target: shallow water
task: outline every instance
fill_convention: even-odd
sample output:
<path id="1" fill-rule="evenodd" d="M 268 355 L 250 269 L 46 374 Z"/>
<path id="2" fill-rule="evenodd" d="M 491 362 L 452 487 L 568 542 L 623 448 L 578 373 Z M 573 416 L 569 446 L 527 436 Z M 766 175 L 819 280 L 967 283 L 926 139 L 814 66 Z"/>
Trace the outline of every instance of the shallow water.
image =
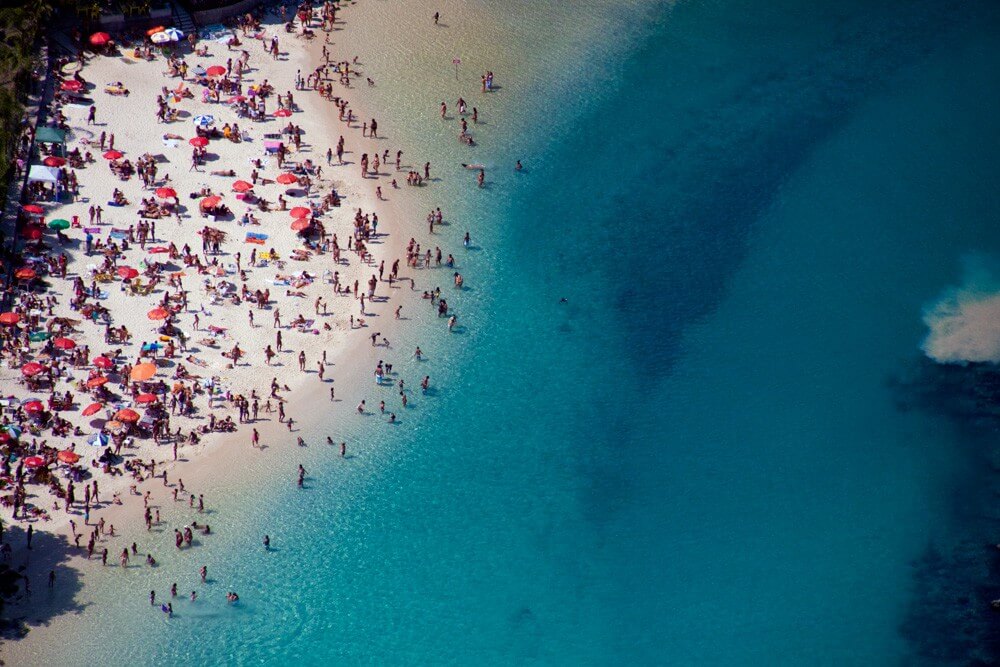
<path id="1" fill-rule="evenodd" d="M 632 6 L 617 13 L 598 3 L 485 3 L 464 9 L 494 41 L 464 59 L 470 69 L 499 60 L 500 100 L 486 102 L 478 149 L 458 151 L 444 128 L 426 149 L 435 164 L 453 165 L 471 155 L 490 164 L 490 188 L 477 192 L 468 173 L 447 165 L 439 192 L 454 223 L 444 233 L 454 246 L 469 227 L 476 247 L 459 257 L 471 289 L 453 299 L 465 328 L 457 343 L 410 332 L 400 346 L 424 345 L 440 389 L 404 415 L 401 427 L 328 425 L 358 442 L 356 457 L 341 466 L 328 451 L 307 454 L 312 477 L 305 492 L 280 479 L 258 496 L 228 500 L 213 547 L 169 559 L 158 577 L 110 577 L 88 624 L 65 645 L 44 647 L 47 656 L 103 657 L 109 662 L 287 662 L 650 664 L 889 664 L 909 660 L 916 649 L 901 630 L 920 584 L 911 566 L 928 548 L 962 531 L 953 507 L 957 491 L 972 475 L 961 428 L 934 410 L 903 410 L 892 378 L 921 364 L 924 308 L 961 279 L 963 257 L 998 247 L 996 182 L 998 11 L 989 3 L 758 3 L 717 1 Z M 458 83 L 440 62 L 453 45 L 431 41 L 414 48 L 395 75 L 424 77 L 425 87 L 378 88 L 377 96 L 400 92 L 398 128 L 413 137 L 427 124 L 413 109 L 436 110 L 434 99 L 476 86 L 473 72 Z M 143 591 L 193 573 L 206 561 L 215 580 L 194 606 L 181 602 L 170 622 L 149 610 Z M 566 31 L 546 40 L 545 20 L 555 16 Z M 243 600 L 234 610 L 218 599 L 235 587 Z M 278 549 L 267 555 L 257 545 L 267 531 Z M 399 363 L 413 383 L 424 366 Z"/>

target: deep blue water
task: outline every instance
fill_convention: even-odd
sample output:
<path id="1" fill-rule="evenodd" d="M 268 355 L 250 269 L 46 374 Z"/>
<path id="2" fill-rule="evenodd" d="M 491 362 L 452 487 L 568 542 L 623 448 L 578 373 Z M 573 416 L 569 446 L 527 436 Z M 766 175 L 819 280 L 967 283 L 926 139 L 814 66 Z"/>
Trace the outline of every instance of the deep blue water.
<path id="1" fill-rule="evenodd" d="M 209 565 L 241 590 L 243 609 L 182 609 L 172 625 L 135 623 L 128 654 L 142 661 L 263 662 L 418 664 L 894 664 L 924 651 L 911 617 L 928 583 L 913 565 L 933 543 L 946 545 L 959 532 L 953 499 L 972 474 L 963 430 L 934 410 L 903 409 L 892 378 L 921 366 L 922 308 L 957 277 L 966 252 L 998 247 L 996 168 L 1000 14 L 993 3 L 871 2 L 759 3 L 720 1 L 652 5 L 612 27 L 636 38 L 593 76 L 568 68 L 579 86 L 553 81 L 547 103 L 528 109 L 529 129 L 503 127 L 480 148 L 492 165 L 527 164 L 523 174 L 498 166 L 487 190 L 464 195 L 451 236 L 472 228 L 477 247 L 461 257 L 471 290 L 455 300 L 467 328 L 451 357 L 440 390 L 391 437 L 369 427 L 359 475 L 319 466 L 310 494 L 277 485 L 235 521 L 251 533 L 270 529 L 281 549 L 270 556 L 243 548 L 241 530 L 218 537 L 235 551 L 214 552 Z"/>

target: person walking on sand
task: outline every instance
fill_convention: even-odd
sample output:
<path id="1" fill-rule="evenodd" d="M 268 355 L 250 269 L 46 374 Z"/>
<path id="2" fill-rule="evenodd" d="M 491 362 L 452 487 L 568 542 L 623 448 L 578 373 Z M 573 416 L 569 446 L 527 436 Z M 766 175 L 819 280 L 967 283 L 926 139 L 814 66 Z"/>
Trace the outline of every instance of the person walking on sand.
<path id="1" fill-rule="evenodd" d="M 259 440 L 260 438 L 258 430 L 255 427 L 252 431 L 252 435 L 251 440 L 253 448 L 259 448 Z"/>

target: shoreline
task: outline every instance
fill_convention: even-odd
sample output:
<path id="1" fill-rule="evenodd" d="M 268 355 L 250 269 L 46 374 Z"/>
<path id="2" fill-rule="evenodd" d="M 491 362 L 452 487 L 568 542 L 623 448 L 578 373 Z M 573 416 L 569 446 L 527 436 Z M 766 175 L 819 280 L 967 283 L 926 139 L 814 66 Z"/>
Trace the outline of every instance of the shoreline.
<path id="1" fill-rule="evenodd" d="M 255 424 L 260 431 L 263 442 L 271 445 L 258 454 L 260 459 L 273 459 L 287 447 L 294 447 L 294 439 L 299 433 L 316 429 L 332 413 L 351 416 L 355 392 L 363 391 L 365 379 L 358 374 L 366 372 L 363 367 L 369 363 L 368 340 L 355 333 L 355 340 L 349 340 L 349 332 L 336 328 L 328 335 L 319 335 L 333 352 L 327 356 L 328 366 L 334 370 L 337 401 L 331 405 L 326 393 L 327 384 L 323 384 L 323 393 L 317 396 L 308 386 L 316 380 L 314 372 L 301 376 L 290 369 L 291 361 L 286 361 L 284 368 L 276 368 L 273 373 L 282 385 L 287 384 L 291 391 L 282 392 L 295 407 L 290 414 L 297 422 L 295 433 L 289 433 L 283 425 L 271 420 Z M 186 445 L 180 448 L 180 462 L 170 462 L 169 447 L 146 442 L 139 446 L 136 456 L 145 459 L 151 456 L 166 456 L 165 465 L 172 489 L 178 476 L 184 479 L 186 488 L 192 490 L 211 490 L 208 501 L 211 507 L 211 498 L 228 494 L 254 486 L 272 471 L 258 459 L 256 468 L 247 467 L 244 460 L 249 450 L 250 424 L 234 433 L 217 433 L 196 446 Z M 415 201 L 409 201 L 405 186 L 388 201 L 377 202 L 372 191 L 375 187 L 372 178 L 363 183 L 352 164 L 344 167 L 324 169 L 324 177 L 338 183 L 338 192 L 346 196 L 340 210 L 334 209 L 331 217 L 342 221 L 358 208 L 379 213 L 381 242 L 372 248 L 376 259 L 385 259 L 388 265 L 395 258 L 402 259 L 405 252 L 403 221 L 410 215 L 416 216 Z M 134 536 L 137 532 L 144 535 L 142 513 L 138 498 L 125 493 L 132 480 L 123 476 L 108 485 L 101 479 L 101 496 L 103 501 L 116 491 L 122 491 L 123 505 L 107 504 L 91 512 L 91 526 L 102 518 L 109 524 L 114 524 L 118 536 Z M 314 92 L 295 91 L 296 105 L 302 110 L 289 119 L 303 126 L 307 134 L 320 134 L 325 124 L 344 132 L 349 150 L 362 144 L 357 125 L 349 130 L 337 121 L 335 109 L 330 102 L 321 101 Z M 64 538 L 68 557 L 65 565 L 88 579 L 96 577 L 84 553 L 75 550 L 70 541 L 69 519 L 74 518 L 80 527 L 83 517 L 75 514 L 71 517 L 60 512 L 48 523 L 37 527 Z M 378 304 L 368 308 L 382 335 L 394 340 L 399 324 L 391 319 L 389 304 Z M 295 50 L 294 65 L 305 70 L 322 46 L 322 32 L 317 30 L 317 39 L 309 47 Z M 355 309 L 357 301 L 338 297 L 330 302 L 334 310 L 346 316 L 346 311 Z M 160 481 L 147 479 L 139 484 L 139 492 L 153 491 L 154 503 L 159 503 Z M 31 616 L 31 607 L 25 607 L 22 601 L 15 601 L 7 606 L 9 616 Z M 335 89 L 335 93 L 349 100 L 353 110 L 361 93 L 357 85 L 348 90 Z M 254 371 L 268 368 L 254 358 L 260 354 L 252 345 L 246 344 Z M 29 635 L 32 641 L 43 641 L 48 629 L 43 626 L 34 626 Z M 354 260 L 351 265 L 353 275 L 368 271 L 372 268 Z M 410 304 L 406 309 L 412 314 L 417 309 L 411 297 L 406 297 L 402 289 L 397 296 Z M 226 55 L 224 47 L 213 46 L 210 61 Z M 322 163 L 322 144 L 306 155 Z M 13 647 L 24 644 L 19 641 L 7 643 L 3 653 L 17 654 Z M 267 230 L 273 238 L 283 233 L 281 227 L 268 225 Z M 43 572 L 33 572 L 34 589 L 40 588 Z M 252 52 L 251 66 L 264 57 L 260 52 L 244 46 Z M 314 359 L 319 350 L 308 338 L 305 342 Z M 93 76 L 95 62 L 91 61 L 83 71 L 84 76 Z M 224 473 L 237 469 L 241 470 L 238 482 Z M 363 19 L 352 15 L 359 9 L 351 6 L 349 19 L 356 22 Z M 81 175 L 81 194 L 86 194 L 86 179 Z M 265 322 L 257 327 L 270 336 L 270 330 Z M 61 209 L 81 208 L 79 203 L 70 203 Z M 124 537 L 115 537 L 106 540 L 119 545 Z M 88 166 L 90 170 L 105 168 L 103 163 Z M 334 230 L 344 235 L 345 230 L 338 224 Z M 280 27 L 270 15 L 271 28 Z M 379 178 L 386 191 L 388 178 Z M 290 60 L 281 62 L 285 72 L 289 66 Z M 212 372 L 225 372 L 224 368 L 213 367 Z M 165 498 L 162 505 L 169 511 L 169 503 Z M 414 270 L 404 269 L 402 278 Z M 242 368 L 229 370 L 235 376 Z M 245 387 L 234 387 L 234 392 L 238 392 Z M 294 39 L 279 32 L 283 38 Z M 157 59 L 156 65 L 162 64 L 162 59 Z M 240 335 L 241 348 L 245 341 Z M 52 610 L 57 618 L 60 611 Z M 157 465 L 157 474 L 163 466 Z M 180 180 L 176 175 L 173 184 Z"/>

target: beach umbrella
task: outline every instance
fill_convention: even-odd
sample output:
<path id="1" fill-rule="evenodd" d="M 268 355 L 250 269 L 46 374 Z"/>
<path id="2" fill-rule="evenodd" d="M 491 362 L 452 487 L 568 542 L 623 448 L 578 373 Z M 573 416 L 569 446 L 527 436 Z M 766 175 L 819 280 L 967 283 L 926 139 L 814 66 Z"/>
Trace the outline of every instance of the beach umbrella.
<path id="1" fill-rule="evenodd" d="M 227 103 L 231 104 L 246 101 L 246 97 L 242 95 L 236 95 L 231 97 L 227 101 Z"/>
<path id="2" fill-rule="evenodd" d="M 26 377 L 33 377 L 43 372 L 45 368 L 42 364 L 35 362 L 28 362 L 21 367 L 22 374 Z"/>
<path id="3" fill-rule="evenodd" d="M 275 111 L 273 115 L 276 117 L 289 117 L 293 114 L 289 109 L 282 108 Z"/>
<path id="4" fill-rule="evenodd" d="M 49 332 L 38 330 L 40 331 L 34 331 L 29 334 L 29 340 L 33 342 L 39 342 L 47 340 L 50 336 Z"/>
<path id="5" fill-rule="evenodd" d="M 0 314 L 0 324 L 7 325 L 15 325 L 20 321 L 21 317 L 19 314 L 12 312 L 5 312 Z"/>
<path id="6" fill-rule="evenodd" d="M 166 27 L 162 26 L 157 26 L 150 29 L 146 31 L 147 36 L 151 36 L 157 33 L 164 31 Z"/>
<path id="7" fill-rule="evenodd" d="M 125 423 L 136 423 L 141 417 L 136 411 L 127 408 L 118 411 L 113 418 L 116 420 Z"/>
<path id="8" fill-rule="evenodd" d="M 58 156 L 49 156 L 43 159 L 43 163 L 45 166 L 54 167 L 60 167 L 65 165 L 67 161 L 66 159 Z"/>
<path id="9" fill-rule="evenodd" d="M 22 406 L 25 412 L 32 413 L 36 413 L 44 411 L 45 407 L 43 402 L 36 400 L 25 402 Z"/>
<path id="10" fill-rule="evenodd" d="M 156 196 L 163 199 L 177 198 L 177 194 L 174 188 L 166 187 L 160 187 L 155 192 Z"/>
<path id="11" fill-rule="evenodd" d="M 41 239 L 43 235 L 43 229 L 35 225 L 31 225 L 24 228 L 21 233 L 22 237 L 28 240 L 32 240 L 32 241 Z"/>
<path id="12" fill-rule="evenodd" d="M 72 339 L 64 337 L 58 337 L 53 340 L 53 345 L 57 348 L 61 350 L 69 350 L 73 349 L 78 345 Z"/>
<path id="13" fill-rule="evenodd" d="M 135 268 L 126 266 L 122 266 L 117 269 L 117 275 L 124 280 L 131 280 L 139 275 L 139 271 Z"/>
<path id="14" fill-rule="evenodd" d="M 109 150 L 102 155 L 106 159 L 113 160 L 121 158 L 124 154 L 119 151 L 115 150 Z"/>
<path id="15" fill-rule="evenodd" d="M 161 31 L 155 33 L 150 36 L 150 40 L 155 44 L 163 44 L 171 42 L 172 40 L 169 34 Z"/>
<path id="16" fill-rule="evenodd" d="M 86 381 L 86 386 L 89 388 L 94 388 L 105 385 L 109 381 L 107 377 L 102 375 L 98 375 Z"/>
<path id="17" fill-rule="evenodd" d="M 95 446 L 103 447 L 107 446 L 110 442 L 110 438 L 107 434 L 99 432 L 95 432 L 87 440 L 88 444 Z"/>
<path id="18" fill-rule="evenodd" d="M 158 399 L 156 395 L 151 393 L 144 393 L 137 396 L 136 403 L 143 404 L 155 403 Z"/>
<path id="19" fill-rule="evenodd" d="M 193 68 L 192 72 L 197 76 L 202 76 L 206 74 L 206 72 L 205 68 L 200 65 L 197 65 Z"/>
<path id="20" fill-rule="evenodd" d="M 79 81 L 74 79 L 63 81 L 60 85 L 61 89 L 72 92 L 78 92 L 83 88 L 83 84 Z"/>
<path id="21" fill-rule="evenodd" d="M 111 359 L 105 356 L 99 356 L 94 358 L 92 362 L 95 367 L 102 369 L 109 369 L 114 365 Z"/>
<path id="22" fill-rule="evenodd" d="M 110 41 L 110 34 L 103 32 L 96 32 L 90 36 L 89 40 L 92 45 L 97 46 L 102 46 L 106 44 Z"/>
<path id="23" fill-rule="evenodd" d="M 207 146 L 209 142 L 208 138 L 200 136 L 197 136 L 190 139 L 189 142 L 190 145 L 198 147 L 203 147 Z"/>
<path id="24" fill-rule="evenodd" d="M 81 412 L 82 416 L 91 416 L 99 412 L 104 406 L 100 403 L 93 403 L 89 405 Z"/>
<path id="25" fill-rule="evenodd" d="M 192 119 L 193 123 L 201 127 L 206 127 L 212 125 L 215 121 L 214 116 L 205 114 L 196 116 Z"/>
<path id="26" fill-rule="evenodd" d="M 291 223 L 291 229 L 295 231 L 302 231 L 310 227 L 311 223 L 308 219 L 300 218 Z"/>
<path id="27" fill-rule="evenodd" d="M 36 468 L 44 466 L 45 462 L 43 458 L 38 456 L 29 456 L 24 459 L 24 463 L 26 467 L 32 468 Z"/>
<path id="28" fill-rule="evenodd" d="M 47 225 L 50 229 L 57 230 L 63 230 L 67 229 L 71 226 L 69 221 L 64 219 L 55 219 L 50 221 Z"/>
<path id="29" fill-rule="evenodd" d="M 219 65 L 215 65 L 207 68 L 206 74 L 211 77 L 223 76 L 226 72 L 226 67 Z"/>
<path id="30" fill-rule="evenodd" d="M 232 188 L 234 191 L 242 193 L 253 189 L 254 186 L 249 182 L 241 180 L 233 182 Z"/>
<path id="31" fill-rule="evenodd" d="M 168 318 L 170 314 L 169 311 L 162 307 L 158 307 L 151 310 L 147 313 L 148 318 L 152 320 L 164 320 Z"/>
<path id="32" fill-rule="evenodd" d="M 5 444 L 10 442 L 13 440 L 12 436 L 8 433 L 0 430 L 0 444 Z"/>
<path id="33" fill-rule="evenodd" d="M 22 205 L 22 210 L 28 213 L 33 214 L 42 214 L 46 211 L 39 206 L 34 204 L 28 204 L 23 206 Z"/>
<path id="34" fill-rule="evenodd" d="M 27 267 L 23 267 L 14 272 L 15 277 L 19 280 L 29 280 L 34 279 L 37 275 L 35 270 Z"/>
<path id="35" fill-rule="evenodd" d="M 289 184 L 296 183 L 298 179 L 294 174 L 288 173 L 287 172 L 281 174 L 276 178 L 276 182 L 283 184 Z"/>
<path id="36" fill-rule="evenodd" d="M 131 380 L 136 381 L 147 381 L 155 375 L 157 371 L 156 365 L 152 363 L 144 362 L 133 367 L 130 373 Z"/>
<path id="37" fill-rule="evenodd" d="M 71 465 L 76 463 L 80 460 L 80 456 L 74 452 L 70 450 L 61 450 L 57 455 L 58 460 L 64 463 L 71 464 Z"/>
<path id="38" fill-rule="evenodd" d="M 13 424 L 8 424 L 1 427 L 3 431 L 8 434 L 15 439 L 19 438 L 22 433 L 22 430 L 20 426 Z"/>
<path id="39" fill-rule="evenodd" d="M 218 206 L 221 202 L 221 197 L 214 195 L 203 198 L 200 203 L 201 209 L 212 208 Z"/>
<path id="40" fill-rule="evenodd" d="M 295 207 L 291 209 L 290 214 L 293 218 L 303 218 L 307 217 L 311 214 L 311 210 L 307 207 Z"/>
<path id="41" fill-rule="evenodd" d="M 184 33 L 176 27 L 170 27 L 163 32 L 168 35 L 172 41 L 179 41 L 184 38 Z"/>

